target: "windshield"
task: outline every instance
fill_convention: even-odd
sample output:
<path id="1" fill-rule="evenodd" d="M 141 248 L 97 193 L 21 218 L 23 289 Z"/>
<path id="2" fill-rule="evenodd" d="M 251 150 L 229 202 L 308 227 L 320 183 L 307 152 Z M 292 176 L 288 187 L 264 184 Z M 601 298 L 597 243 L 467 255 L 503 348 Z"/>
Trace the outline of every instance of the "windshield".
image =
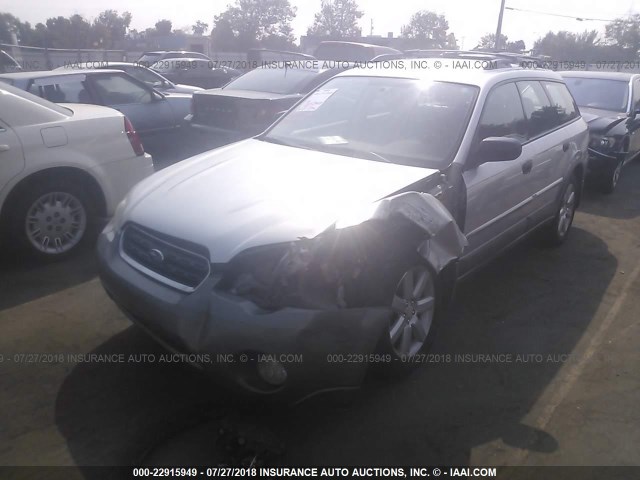
<path id="1" fill-rule="evenodd" d="M 629 83 L 625 81 L 606 79 L 574 77 L 565 77 L 565 81 L 577 104 L 582 107 L 600 109 L 621 112 L 626 112 L 628 107 Z"/>
<path id="2" fill-rule="evenodd" d="M 453 160 L 465 131 L 477 94 L 477 87 L 468 85 L 397 78 L 342 77 L 331 80 L 300 103 L 262 137 L 263 140 L 333 153 L 401 164 L 437 168 L 443 168 Z"/>
<path id="3" fill-rule="evenodd" d="M 290 94 L 297 93 L 313 78 L 319 73 L 314 70 L 308 70 L 293 68 L 259 68 L 251 71 L 234 80 L 225 86 L 224 89 L 244 90 L 266 92 L 280 94 Z"/>
<path id="4" fill-rule="evenodd" d="M 156 62 L 162 58 L 162 53 L 144 53 L 137 61 L 137 63 L 148 67 Z"/>
<path id="5" fill-rule="evenodd" d="M 142 67 L 125 67 L 124 71 L 135 78 L 151 86 L 156 86 L 161 85 L 163 81 L 166 81 L 166 79 L 157 73 L 149 69 Z"/>

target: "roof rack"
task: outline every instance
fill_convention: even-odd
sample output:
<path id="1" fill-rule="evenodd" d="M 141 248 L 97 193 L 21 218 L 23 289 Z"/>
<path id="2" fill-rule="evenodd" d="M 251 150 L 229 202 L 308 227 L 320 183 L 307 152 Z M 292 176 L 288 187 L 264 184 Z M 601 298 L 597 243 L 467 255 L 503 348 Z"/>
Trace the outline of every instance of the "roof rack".
<path id="1" fill-rule="evenodd" d="M 509 52 L 498 52 L 474 50 L 428 49 L 411 49 L 399 54 L 384 54 L 376 57 L 371 61 L 383 61 L 405 59 L 410 58 L 420 59 L 441 58 L 465 60 L 477 60 L 491 62 L 485 69 L 490 70 L 501 68 L 516 68 L 521 67 L 543 69 L 547 69 L 547 62 L 541 58 Z"/>

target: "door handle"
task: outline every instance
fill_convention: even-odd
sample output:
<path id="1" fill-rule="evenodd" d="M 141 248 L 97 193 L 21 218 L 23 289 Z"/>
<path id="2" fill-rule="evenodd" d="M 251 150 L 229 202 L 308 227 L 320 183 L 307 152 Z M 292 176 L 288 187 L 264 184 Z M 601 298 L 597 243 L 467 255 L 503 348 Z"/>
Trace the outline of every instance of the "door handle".
<path id="1" fill-rule="evenodd" d="M 533 168 L 533 164 L 532 160 L 526 160 L 522 165 L 522 171 L 525 175 L 531 172 L 532 168 Z"/>
<path id="2" fill-rule="evenodd" d="M 5 144 L 1 145 L 0 146 L 0 152 L 5 152 L 10 150 L 10 146 Z"/>
<path id="3" fill-rule="evenodd" d="M 569 143 L 564 143 L 562 146 L 563 152 L 566 152 L 569 148 Z"/>

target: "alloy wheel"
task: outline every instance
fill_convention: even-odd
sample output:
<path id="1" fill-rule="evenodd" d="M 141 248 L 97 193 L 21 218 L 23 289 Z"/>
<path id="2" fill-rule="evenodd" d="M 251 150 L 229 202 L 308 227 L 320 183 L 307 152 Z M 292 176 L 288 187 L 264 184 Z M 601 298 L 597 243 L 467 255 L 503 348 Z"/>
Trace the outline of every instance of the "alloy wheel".
<path id="1" fill-rule="evenodd" d="M 418 353 L 424 345 L 432 326 L 435 308 L 435 291 L 433 279 L 430 271 L 426 267 L 420 266 L 412 268 L 405 273 L 398 284 L 392 302 L 392 308 L 394 313 L 390 322 L 389 333 L 392 348 L 400 357 L 412 356 Z"/>
<path id="2" fill-rule="evenodd" d="M 77 197 L 67 192 L 50 192 L 38 198 L 29 208 L 26 215 L 25 223 L 27 238 L 34 248 L 43 253 L 53 255 L 65 253 L 77 245 L 84 235 L 87 225 L 87 215 L 85 207 Z"/>
<path id="3" fill-rule="evenodd" d="M 557 231 L 560 237 L 564 237 L 567 233 L 571 225 L 575 211 L 576 205 L 576 195 L 573 183 L 568 185 L 563 197 L 558 215 Z"/>

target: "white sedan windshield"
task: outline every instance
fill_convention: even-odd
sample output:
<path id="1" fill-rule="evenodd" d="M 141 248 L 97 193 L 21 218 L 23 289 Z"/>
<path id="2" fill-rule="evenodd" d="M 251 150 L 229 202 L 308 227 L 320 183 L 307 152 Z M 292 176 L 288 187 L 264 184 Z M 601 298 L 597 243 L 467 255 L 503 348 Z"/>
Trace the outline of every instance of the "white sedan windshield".
<path id="1" fill-rule="evenodd" d="M 397 78 L 359 77 L 340 77 L 331 80 L 300 103 L 264 136 L 264 140 L 345 155 L 416 166 L 442 167 L 450 163 L 458 149 L 475 102 L 477 87 L 468 85 Z"/>

